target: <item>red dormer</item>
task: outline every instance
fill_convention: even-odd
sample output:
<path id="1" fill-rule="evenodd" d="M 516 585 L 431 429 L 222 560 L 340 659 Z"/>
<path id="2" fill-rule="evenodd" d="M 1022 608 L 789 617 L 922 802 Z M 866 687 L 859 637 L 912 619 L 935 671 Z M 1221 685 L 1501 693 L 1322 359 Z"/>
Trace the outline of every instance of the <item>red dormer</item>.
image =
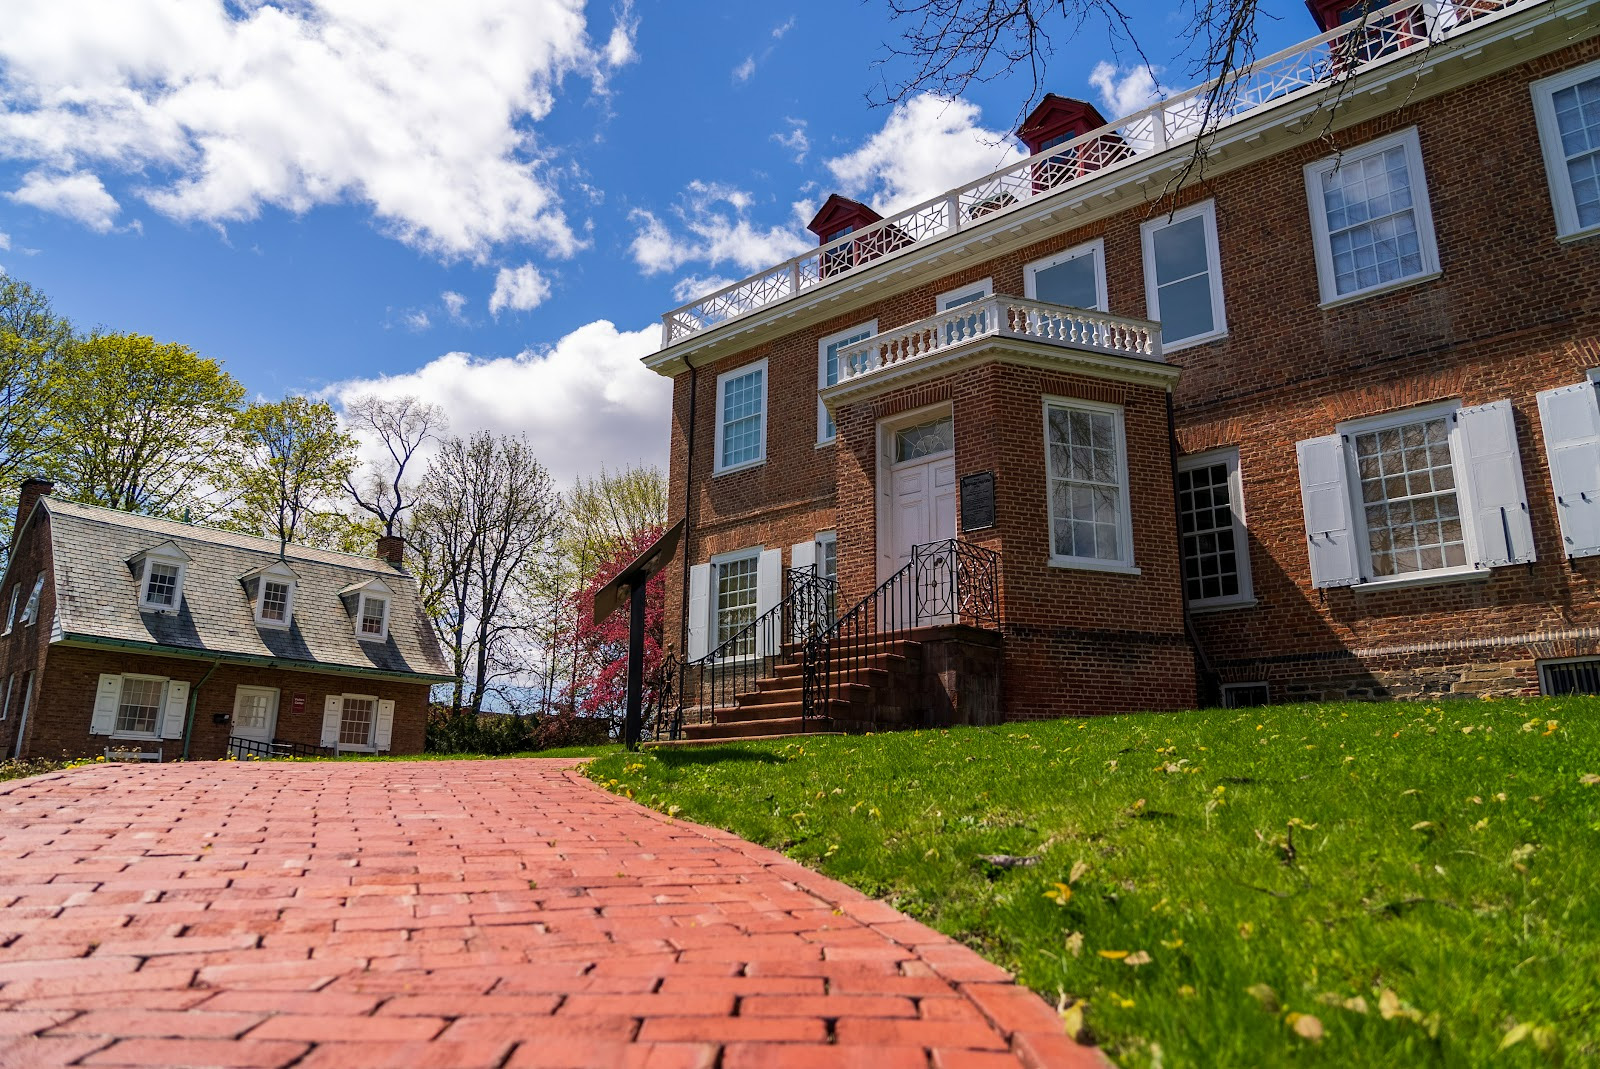
<path id="1" fill-rule="evenodd" d="M 1106 124 L 1106 120 L 1093 105 L 1081 100 L 1048 94 L 1026 119 L 1014 135 L 1025 144 L 1030 155 L 1085 134 Z"/>
<path id="2" fill-rule="evenodd" d="M 881 216 L 870 207 L 863 203 L 832 193 L 806 228 L 817 236 L 820 245 L 863 229 L 881 220 Z"/>

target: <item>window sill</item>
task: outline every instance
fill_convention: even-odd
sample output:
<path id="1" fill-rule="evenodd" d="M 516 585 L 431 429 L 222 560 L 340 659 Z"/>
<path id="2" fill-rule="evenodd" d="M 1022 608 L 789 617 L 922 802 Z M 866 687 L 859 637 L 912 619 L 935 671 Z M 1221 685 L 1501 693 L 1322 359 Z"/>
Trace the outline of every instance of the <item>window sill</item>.
<path id="1" fill-rule="evenodd" d="M 837 442 L 837 436 L 831 438 L 818 440 L 815 444 L 816 449 L 821 449 L 835 445 Z"/>
<path id="2" fill-rule="evenodd" d="M 1396 577 L 1391 577 L 1355 584 L 1350 588 L 1358 592 L 1376 592 L 1422 586 L 1486 580 L 1491 576 L 1491 569 L 1462 568 L 1450 570 L 1441 570 Z"/>
<path id="3" fill-rule="evenodd" d="M 358 641 L 366 642 L 383 643 L 388 641 L 387 633 L 379 635 L 358 633 L 356 637 Z"/>
<path id="4" fill-rule="evenodd" d="M 1197 603 L 1190 603 L 1187 607 L 1191 615 L 1207 614 L 1256 607 L 1259 603 L 1257 598 L 1250 597 L 1232 600 Z"/>
<path id="5" fill-rule="evenodd" d="M 1600 237 L 1600 224 L 1557 235 L 1558 242 L 1562 244 L 1581 241 L 1593 238 Z"/>
<path id="6" fill-rule="evenodd" d="M 765 465 L 767 459 L 763 456 L 757 459 L 726 467 L 716 469 L 713 473 L 713 478 L 736 473 Z"/>
<path id="7" fill-rule="evenodd" d="M 1135 565 L 1112 562 L 1095 561 L 1075 558 L 1053 557 L 1048 558 L 1048 567 L 1059 569 L 1087 571 L 1118 575 L 1135 576 L 1142 575 L 1142 570 Z"/>
<path id="8" fill-rule="evenodd" d="M 1164 338 L 1160 349 L 1164 355 L 1203 345 L 1213 342 L 1228 339 L 1229 333 L 1224 329 L 1223 331 L 1207 334 L 1169 343 Z"/>
<path id="9" fill-rule="evenodd" d="M 108 738 L 115 741 L 126 741 L 141 742 L 162 741 L 164 737 L 159 734 L 139 734 L 124 732 L 113 732 Z"/>
<path id="10" fill-rule="evenodd" d="M 1372 297 L 1432 281 L 1442 277 L 1442 269 L 1429 272 L 1358 291 L 1323 300 L 1318 307 L 1323 310 L 1331 310 Z"/>
<path id="11" fill-rule="evenodd" d="M 257 620 L 256 625 L 259 629 L 263 629 L 283 631 L 287 631 L 291 629 L 291 624 L 288 622 L 277 622 Z"/>

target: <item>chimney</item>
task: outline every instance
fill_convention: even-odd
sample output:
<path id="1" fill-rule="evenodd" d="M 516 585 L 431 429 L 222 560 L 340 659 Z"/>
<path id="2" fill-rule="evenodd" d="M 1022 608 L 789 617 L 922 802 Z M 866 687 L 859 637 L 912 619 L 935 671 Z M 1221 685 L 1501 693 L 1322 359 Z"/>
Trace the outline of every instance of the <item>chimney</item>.
<path id="1" fill-rule="evenodd" d="M 40 497 L 53 493 L 54 485 L 50 480 L 36 477 L 29 477 L 20 484 L 17 509 L 10 545 L 14 548 L 23 526 L 32 512 Z"/>
<path id="2" fill-rule="evenodd" d="M 404 538 L 398 535 L 387 534 L 378 536 L 376 546 L 376 555 L 379 559 L 399 569 L 403 566 L 405 542 Z"/>

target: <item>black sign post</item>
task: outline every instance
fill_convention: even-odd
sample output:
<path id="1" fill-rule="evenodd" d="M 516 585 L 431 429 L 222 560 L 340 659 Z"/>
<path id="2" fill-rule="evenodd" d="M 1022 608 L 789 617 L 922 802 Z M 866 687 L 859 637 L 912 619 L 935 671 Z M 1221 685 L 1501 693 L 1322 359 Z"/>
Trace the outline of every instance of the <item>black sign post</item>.
<path id="1" fill-rule="evenodd" d="M 642 690 L 646 591 L 649 580 L 663 569 L 673 557 L 685 523 L 681 520 L 659 538 L 594 596 L 593 619 L 597 625 L 626 602 L 630 609 L 628 663 L 624 741 L 628 750 L 636 750 L 642 730 Z"/>

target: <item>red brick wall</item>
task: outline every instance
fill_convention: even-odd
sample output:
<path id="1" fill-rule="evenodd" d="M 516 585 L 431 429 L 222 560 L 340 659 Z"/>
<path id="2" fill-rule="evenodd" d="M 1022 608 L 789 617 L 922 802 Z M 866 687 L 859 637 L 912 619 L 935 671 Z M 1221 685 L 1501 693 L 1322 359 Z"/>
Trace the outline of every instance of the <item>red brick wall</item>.
<path id="1" fill-rule="evenodd" d="M 25 730 L 22 721 L 26 673 L 34 672 L 35 701 L 46 658 L 56 599 L 53 582 L 48 578 L 52 565 L 48 515 L 41 510 L 12 553 L 5 584 L 0 590 L 0 627 L 9 609 L 13 592 L 17 591 L 16 619 L 9 634 L 0 636 L 0 701 L 4 700 L 5 685 L 14 679 L 7 716 L 0 723 L 0 758 L 11 755 L 15 749 L 18 730 Z M 36 578 L 41 572 L 47 575 L 33 624 L 19 623 Z M 29 729 L 36 722 L 37 706 L 29 714 Z"/>
<path id="2" fill-rule="evenodd" d="M 692 474 L 687 562 L 748 545 L 786 546 L 839 525 L 840 567 L 856 589 L 873 553 L 873 522 L 855 519 L 872 466 L 843 446 L 815 447 L 817 339 L 874 318 L 883 331 L 934 314 L 936 295 L 989 276 L 997 293 L 1022 294 L 1024 264 L 1097 237 L 1104 239 L 1111 311 L 1146 315 L 1140 224 L 1172 208 L 1214 197 L 1229 335 L 1168 356 L 1185 371 L 1176 393 L 1179 444 L 1188 453 L 1230 444 L 1239 447 L 1257 607 L 1195 616 L 1201 644 L 1223 680 L 1272 680 L 1275 695 L 1509 691 L 1536 687 L 1534 657 L 1600 651 L 1600 560 L 1563 562 L 1534 398 L 1539 390 L 1580 381 L 1586 368 L 1600 366 L 1600 239 L 1558 242 L 1528 83 L 1600 56 L 1600 42 L 1593 40 L 1331 135 L 1332 146 L 1354 147 L 1389 132 L 1417 125 L 1442 270 L 1441 278 L 1321 310 L 1302 167 L 1332 151 L 1327 138 L 1223 175 L 1191 180 L 1175 203 L 1147 204 L 833 317 L 699 370 L 693 471 L 688 467 L 689 375 L 676 379 L 671 474 L 673 513 L 682 514 L 686 471 Z M 1315 591 L 1310 586 L 1293 443 L 1332 432 L 1337 421 L 1444 398 L 1471 404 L 1502 398 L 1516 406 L 1524 473 L 1540 559 L 1532 568 L 1500 569 L 1483 581 L 1377 592 Z M 1037 585 L 1042 620 L 1024 620 L 1017 602 L 1015 625 L 1049 630 L 1052 661 L 1095 665 L 1072 685 L 1105 708 L 1122 706 L 1095 688 L 1128 673 L 1156 693 L 1142 707 L 1181 699 L 1190 670 L 1170 612 L 1178 593 L 1170 516 L 1154 512 L 1164 465 L 1136 463 L 1135 535 L 1144 576 L 1136 591 L 1118 590 L 1118 577 L 1056 577 Z M 769 360 L 767 464 L 725 476 L 712 477 L 717 374 L 763 357 Z M 965 413 L 968 394 L 956 392 L 958 474 L 980 469 L 974 427 L 1004 427 L 1024 483 L 1001 480 L 999 506 L 1027 524 L 1026 486 L 1026 456 L 1037 456 L 1037 397 L 1027 387 Z M 1149 455 L 1164 432 L 1137 397 L 1129 413 L 1130 452 Z M 1130 642 L 1118 625 L 1085 624 L 1075 610 L 1086 602 L 1108 621 L 1136 617 L 1148 637 Z M 1039 579 L 1013 571 L 1030 567 L 1007 554 L 1007 590 Z M 682 633 L 682 590 L 669 601 L 669 634 Z M 1043 710 L 1043 699 L 1017 697 L 1016 712 Z M 1043 510 L 1035 509 L 1036 540 L 1043 540 Z"/>

